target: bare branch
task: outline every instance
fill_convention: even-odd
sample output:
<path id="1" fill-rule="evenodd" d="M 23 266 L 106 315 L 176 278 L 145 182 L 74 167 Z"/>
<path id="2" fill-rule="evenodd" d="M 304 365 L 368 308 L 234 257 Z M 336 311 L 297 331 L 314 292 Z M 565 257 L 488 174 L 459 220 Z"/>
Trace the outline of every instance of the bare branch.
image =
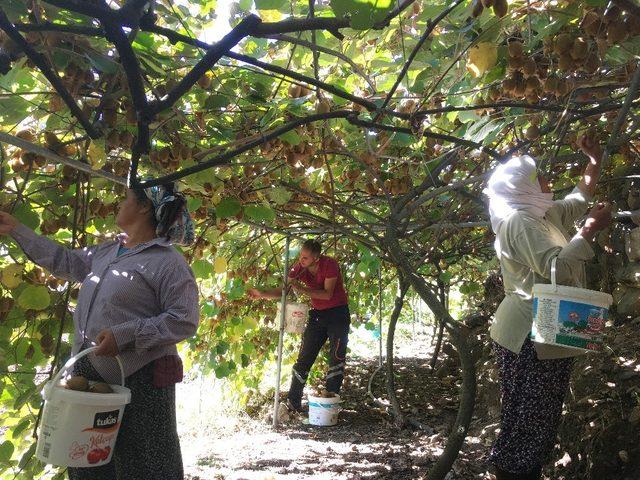
<path id="1" fill-rule="evenodd" d="M 111 173 L 101 170 L 95 170 L 88 164 L 61 156 L 43 147 L 6 133 L 0 132 L 0 141 L 16 146 L 25 150 L 42 156 L 54 162 L 70 166 L 75 169 L 89 174 L 96 177 L 104 178 L 118 184 L 127 185 L 126 178 L 116 176 Z"/>
<path id="2" fill-rule="evenodd" d="M 160 112 L 170 107 L 196 83 L 200 77 L 216 64 L 221 57 L 226 54 L 245 37 L 255 31 L 260 26 L 261 22 L 260 18 L 254 15 L 249 15 L 217 43 L 209 47 L 207 53 L 163 99 L 157 102 L 153 102 L 149 105 L 150 109 L 148 113 L 151 118 Z"/>

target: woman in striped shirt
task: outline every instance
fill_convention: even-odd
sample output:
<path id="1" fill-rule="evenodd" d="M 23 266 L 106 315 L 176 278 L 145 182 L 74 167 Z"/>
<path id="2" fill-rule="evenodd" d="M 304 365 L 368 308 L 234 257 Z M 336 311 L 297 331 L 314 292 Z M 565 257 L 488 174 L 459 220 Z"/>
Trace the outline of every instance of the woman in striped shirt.
<path id="1" fill-rule="evenodd" d="M 68 468 L 70 479 L 161 479 L 170 480 L 183 478 L 182 462 L 175 415 L 175 383 L 182 380 L 182 366 L 175 344 L 195 333 L 199 319 L 198 292 L 192 271 L 183 257 L 172 245 L 190 243 L 194 238 L 193 224 L 187 211 L 185 198 L 170 185 L 130 190 L 119 206 L 116 223 L 123 233 L 117 240 L 73 250 L 64 247 L 32 231 L 6 212 L 0 212 L 0 234 L 11 236 L 31 260 L 49 270 L 53 275 L 82 284 L 73 317 L 75 330 L 73 349 L 74 354 L 95 344 L 98 348 L 95 353 L 77 361 L 74 373 L 93 380 L 119 384 L 120 372 L 112 357 L 118 355 L 122 361 L 126 378 L 126 385 L 132 392 L 132 402 L 126 406 L 112 462 L 90 468 Z"/>

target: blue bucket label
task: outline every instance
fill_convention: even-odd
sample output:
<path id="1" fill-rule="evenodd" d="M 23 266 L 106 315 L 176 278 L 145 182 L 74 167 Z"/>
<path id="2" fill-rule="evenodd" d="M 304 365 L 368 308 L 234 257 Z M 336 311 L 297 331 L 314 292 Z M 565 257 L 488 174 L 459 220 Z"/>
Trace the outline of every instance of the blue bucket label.
<path id="1" fill-rule="evenodd" d="M 600 350 L 603 342 L 603 334 L 608 315 L 608 309 L 604 307 L 566 300 L 560 300 L 556 310 L 554 301 L 543 298 L 542 305 L 539 304 L 538 298 L 533 299 L 533 316 L 537 323 L 537 329 L 535 322 L 532 328 L 531 337 L 535 340 L 541 342 L 580 348 L 588 350 Z"/>

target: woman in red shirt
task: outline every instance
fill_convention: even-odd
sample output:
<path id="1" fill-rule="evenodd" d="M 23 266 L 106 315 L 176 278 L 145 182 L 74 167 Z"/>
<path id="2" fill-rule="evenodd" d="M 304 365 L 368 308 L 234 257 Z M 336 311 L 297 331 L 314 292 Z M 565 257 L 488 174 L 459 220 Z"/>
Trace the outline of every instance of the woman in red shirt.
<path id="1" fill-rule="evenodd" d="M 292 288 L 297 292 L 310 297 L 312 305 L 297 361 L 293 367 L 291 386 L 288 395 L 287 407 L 292 410 L 301 411 L 301 403 L 304 387 L 310 370 L 326 340 L 329 339 L 330 347 L 329 369 L 325 378 L 326 388 L 329 392 L 339 393 L 344 374 L 350 319 L 347 296 L 338 264 L 333 258 L 321 254 L 321 244 L 313 239 L 303 242 L 298 261 L 289 272 Z M 282 293 L 281 289 L 260 290 L 251 288 L 248 292 L 252 298 L 280 298 Z"/>

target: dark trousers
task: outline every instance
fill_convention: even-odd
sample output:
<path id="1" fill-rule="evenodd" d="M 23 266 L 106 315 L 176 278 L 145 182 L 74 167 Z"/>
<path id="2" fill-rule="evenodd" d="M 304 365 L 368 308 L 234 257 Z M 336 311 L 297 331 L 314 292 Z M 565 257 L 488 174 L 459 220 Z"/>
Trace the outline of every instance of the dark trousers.
<path id="1" fill-rule="evenodd" d="M 102 466 L 87 468 L 68 468 L 69 480 L 183 480 L 182 458 L 177 430 L 175 404 L 175 385 L 156 388 L 153 384 L 154 362 L 152 362 L 126 378 L 125 385 L 131 389 L 131 403 L 126 406 L 111 463 Z M 91 380 L 102 380 L 86 357 L 79 360 L 73 369 L 75 374 L 84 376 Z"/>
<path id="2" fill-rule="evenodd" d="M 303 336 L 300 350 L 297 361 L 293 367 L 291 385 L 288 396 L 289 400 L 295 405 L 299 405 L 301 401 L 304 387 L 310 370 L 326 340 L 329 339 L 330 347 L 329 367 L 325 379 L 327 390 L 334 393 L 339 393 L 344 376 L 344 372 L 347 348 L 350 320 L 349 307 L 345 305 L 324 310 L 311 310 Z"/>

